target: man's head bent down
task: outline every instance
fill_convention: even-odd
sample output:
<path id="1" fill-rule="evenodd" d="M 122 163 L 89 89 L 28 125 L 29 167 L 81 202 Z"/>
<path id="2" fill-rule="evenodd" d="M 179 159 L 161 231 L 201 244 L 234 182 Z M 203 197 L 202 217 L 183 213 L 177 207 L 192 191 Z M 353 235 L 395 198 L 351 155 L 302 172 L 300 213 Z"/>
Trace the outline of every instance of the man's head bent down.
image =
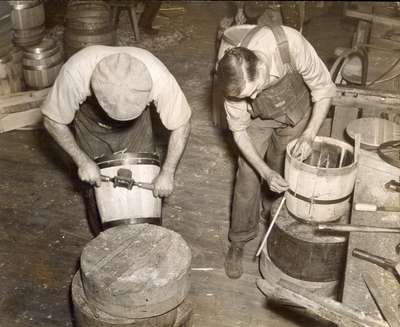
<path id="1" fill-rule="evenodd" d="M 143 62 L 125 53 L 120 53 L 108 56 L 102 59 L 96 66 L 91 78 L 91 85 L 95 95 L 100 105 L 109 116 L 116 120 L 125 121 L 137 118 L 144 110 L 150 100 L 149 96 L 152 88 L 152 80 L 149 72 Z"/>

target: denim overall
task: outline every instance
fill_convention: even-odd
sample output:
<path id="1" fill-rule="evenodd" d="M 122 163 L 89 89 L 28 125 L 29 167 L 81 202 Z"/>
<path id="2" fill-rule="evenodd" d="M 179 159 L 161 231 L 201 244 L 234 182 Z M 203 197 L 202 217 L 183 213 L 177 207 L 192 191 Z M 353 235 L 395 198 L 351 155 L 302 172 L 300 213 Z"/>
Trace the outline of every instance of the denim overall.
<path id="1" fill-rule="evenodd" d="M 301 76 L 294 67 L 291 58 L 287 38 L 282 26 L 272 26 L 271 29 L 277 42 L 279 53 L 286 70 L 286 74 L 269 85 L 252 102 L 252 121 L 247 131 L 258 153 L 263 157 L 270 168 L 283 175 L 285 154 L 287 144 L 294 139 L 299 137 L 307 126 L 311 113 L 311 98 L 310 93 Z M 261 188 L 259 175 L 243 157 L 239 155 L 234 192 L 229 237 L 232 242 L 245 242 L 257 237 L 260 210 Z M 247 47 L 251 39 L 260 29 L 267 27 L 257 26 L 249 32 L 241 43 L 242 47 Z"/>

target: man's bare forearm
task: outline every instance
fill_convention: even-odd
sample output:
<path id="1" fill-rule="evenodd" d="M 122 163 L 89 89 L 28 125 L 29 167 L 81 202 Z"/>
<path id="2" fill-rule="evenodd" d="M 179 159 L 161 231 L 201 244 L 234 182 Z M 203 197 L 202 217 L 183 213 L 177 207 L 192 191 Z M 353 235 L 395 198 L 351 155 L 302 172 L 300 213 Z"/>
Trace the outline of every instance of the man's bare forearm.
<path id="1" fill-rule="evenodd" d="M 66 125 L 58 123 L 44 116 L 44 125 L 48 132 L 54 139 L 71 157 L 75 163 L 79 166 L 91 159 L 80 149 L 69 127 Z"/>
<path id="2" fill-rule="evenodd" d="M 166 159 L 162 168 L 163 173 L 175 174 L 176 169 L 179 162 L 181 158 L 187 143 L 189 137 L 191 126 L 189 121 L 188 123 L 171 132 L 170 138 L 169 140 L 167 154 Z"/>
<path id="3" fill-rule="evenodd" d="M 329 111 L 331 104 L 331 98 L 324 98 L 315 103 L 312 111 L 312 115 L 309 123 L 303 134 L 303 135 L 308 136 L 314 139 L 317 134 Z"/>

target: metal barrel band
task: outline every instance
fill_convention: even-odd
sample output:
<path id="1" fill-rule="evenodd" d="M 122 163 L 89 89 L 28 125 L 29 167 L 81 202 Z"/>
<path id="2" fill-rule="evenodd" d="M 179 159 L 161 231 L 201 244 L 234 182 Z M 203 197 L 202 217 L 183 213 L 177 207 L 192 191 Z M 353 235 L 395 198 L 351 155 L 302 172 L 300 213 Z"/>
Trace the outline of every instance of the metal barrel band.
<path id="1" fill-rule="evenodd" d="M 351 197 L 351 193 L 343 197 L 338 199 L 326 200 L 321 200 L 313 198 L 306 197 L 294 192 L 293 190 L 289 189 L 288 190 L 289 194 L 290 194 L 296 198 L 309 203 L 321 205 L 327 205 L 336 204 L 344 201 L 350 198 Z"/>
<path id="2" fill-rule="evenodd" d="M 136 218 L 124 219 L 116 220 L 105 222 L 101 225 L 105 228 L 109 228 L 118 226 L 123 225 L 127 225 L 140 224 L 147 223 L 160 226 L 162 225 L 162 218 L 160 217 L 150 217 L 148 218 Z"/>

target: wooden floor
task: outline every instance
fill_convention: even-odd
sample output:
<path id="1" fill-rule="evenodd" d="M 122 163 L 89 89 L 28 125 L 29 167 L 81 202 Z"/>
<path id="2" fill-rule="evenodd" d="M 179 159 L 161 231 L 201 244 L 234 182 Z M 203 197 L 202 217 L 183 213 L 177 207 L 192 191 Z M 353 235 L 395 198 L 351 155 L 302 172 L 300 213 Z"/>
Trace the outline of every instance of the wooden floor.
<path id="1" fill-rule="evenodd" d="M 268 307 L 264 297 L 256 287 L 255 282 L 260 276 L 254 254 L 260 239 L 252 241 L 245 249 L 245 273 L 240 280 L 230 280 L 224 274 L 223 261 L 228 245 L 227 236 L 235 163 L 235 151 L 230 134 L 225 134 L 213 127 L 210 118 L 210 72 L 214 63 L 214 44 L 216 27 L 220 18 L 227 14 L 227 4 L 223 2 L 194 2 L 185 5 L 185 11 L 181 19 L 184 26 L 191 30 L 191 34 L 176 45 L 155 52 L 176 77 L 183 89 L 193 110 L 193 130 L 185 153 L 176 176 L 176 192 L 164 202 L 165 226 L 179 232 L 191 247 L 193 256 L 191 277 L 192 285 L 189 297 L 194 303 L 194 323 L 195 327 L 270 326 L 320 326 L 322 324 L 285 310 Z M 73 275 L 77 269 L 79 257 L 83 247 L 92 238 L 85 216 L 85 209 L 79 190 L 80 183 L 74 171 L 69 171 L 62 154 L 44 130 L 16 131 L 0 134 L 0 327 L 35 326 L 48 327 L 73 326 L 71 311 L 69 289 Z M 350 39 L 350 31 L 342 29 L 338 15 L 314 19 L 306 28 L 311 41 L 326 60 L 330 62 L 334 46 L 347 46 Z M 159 19 L 159 24 L 164 24 L 165 20 Z M 161 140 L 160 147 L 166 143 Z"/>

